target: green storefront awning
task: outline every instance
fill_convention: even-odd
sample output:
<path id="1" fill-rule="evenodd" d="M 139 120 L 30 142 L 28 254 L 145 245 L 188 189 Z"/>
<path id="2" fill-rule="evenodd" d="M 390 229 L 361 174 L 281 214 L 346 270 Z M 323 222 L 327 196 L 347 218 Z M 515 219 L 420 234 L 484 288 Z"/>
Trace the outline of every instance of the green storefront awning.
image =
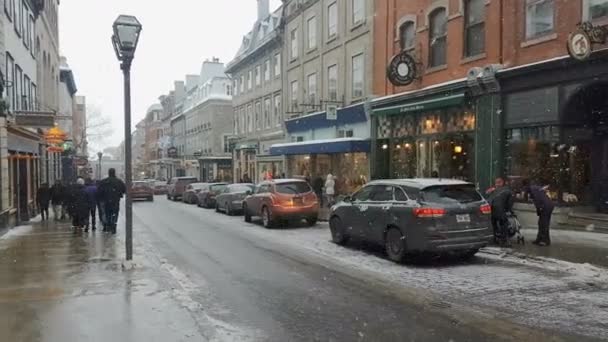
<path id="1" fill-rule="evenodd" d="M 459 93 L 453 95 L 436 97 L 426 100 L 414 102 L 408 102 L 400 105 L 380 108 L 374 110 L 372 115 L 394 115 L 433 110 L 449 107 L 458 106 L 464 104 L 465 94 L 463 93 Z"/>

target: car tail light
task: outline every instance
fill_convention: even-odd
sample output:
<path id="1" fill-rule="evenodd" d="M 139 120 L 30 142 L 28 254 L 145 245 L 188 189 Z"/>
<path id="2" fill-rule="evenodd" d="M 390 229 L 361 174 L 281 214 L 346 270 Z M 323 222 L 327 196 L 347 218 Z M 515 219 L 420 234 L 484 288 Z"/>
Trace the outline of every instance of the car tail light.
<path id="1" fill-rule="evenodd" d="M 293 200 L 292 198 L 284 199 L 279 198 L 278 196 L 271 195 L 271 197 L 270 197 L 273 204 L 274 205 L 286 207 L 291 207 L 294 205 Z"/>
<path id="2" fill-rule="evenodd" d="M 414 208 L 414 212 L 413 210 L 415 216 L 421 218 L 434 218 L 441 217 L 445 216 L 446 212 L 446 210 L 442 208 L 435 208 L 423 207 L 421 208 Z"/>
<path id="3" fill-rule="evenodd" d="M 485 204 L 480 207 L 480 209 L 482 214 L 491 214 L 491 206 L 489 204 Z"/>

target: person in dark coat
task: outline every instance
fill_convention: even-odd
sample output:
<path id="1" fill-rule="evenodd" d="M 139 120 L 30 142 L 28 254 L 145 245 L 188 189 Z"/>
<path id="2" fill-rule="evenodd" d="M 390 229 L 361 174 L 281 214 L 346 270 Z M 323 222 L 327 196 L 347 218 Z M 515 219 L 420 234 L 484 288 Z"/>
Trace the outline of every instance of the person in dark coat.
<path id="1" fill-rule="evenodd" d="M 506 185 L 503 177 L 496 178 L 494 187 L 490 191 L 490 195 L 487 201 L 490 203 L 492 212 L 491 215 L 491 220 L 494 232 L 494 236 L 495 242 L 501 245 L 508 245 L 508 234 L 507 230 L 508 226 L 508 221 L 507 214 L 512 213 L 514 201 L 511 189 Z"/>
<path id="2" fill-rule="evenodd" d="M 554 202 L 548 197 L 544 188 L 539 186 L 530 184 L 529 180 L 525 180 L 523 183 L 525 192 L 531 197 L 536 208 L 537 214 L 539 218 L 538 221 L 538 230 L 537 237 L 533 244 L 541 246 L 548 246 L 551 244 L 550 233 L 550 224 L 552 213 L 554 209 Z"/>
<path id="3" fill-rule="evenodd" d="M 116 225 L 119 213 L 120 200 L 126 192 L 126 187 L 123 181 L 122 181 L 116 177 L 116 173 L 114 168 L 110 168 L 109 171 L 108 177 L 101 181 L 98 190 L 99 198 L 103 203 L 104 208 L 106 215 L 104 231 L 108 231 L 116 235 Z"/>
<path id="4" fill-rule="evenodd" d="M 319 204 L 322 208 L 323 204 L 323 191 L 324 183 L 325 183 L 322 177 L 321 176 L 317 176 L 314 180 L 312 186 L 313 189 L 319 201 Z"/>
<path id="5" fill-rule="evenodd" d="M 64 206 L 64 202 L 66 193 L 66 189 L 60 180 L 56 180 L 54 185 L 50 188 L 51 197 L 51 201 L 52 207 L 54 214 L 54 220 L 56 221 L 65 219 L 65 213 L 66 209 Z"/>
<path id="6" fill-rule="evenodd" d="M 38 204 L 41 215 L 42 220 L 49 220 L 49 206 L 51 199 L 51 191 L 47 183 L 43 183 L 37 191 L 37 195 L 36 199 Z"/>
<path id="7" fill-rule="evenodd" d="M 97 185 L 90 179 L 85 180 L 85 190 L 87 194 L 89 201 L 89 210 L 90 218 L 88 222 L 92 230 L 95 231 L 96 229 L 96 219 L 97 197 Z"/>
<path id="8" fill-rule="evenodd" d="M 99 221 L 101 225 L 105 232 L 106 222 L 105 204 L 104 202 L 101 198 L 99 190 L 100 185 L 100 181 L 96 181 L 95 185 L 97 190 L 96 193 L 96 200 L 97 210 L 99 218 Z"/>
<path id="9" fill-rule="evenodd" d="M 242 178 L 241 184 L 242 183 L 252 183 L 251 179 L 247 173 L 245 173 Z"/>
<path id="10" fill-rule="evenodd" d="M 66 197 L 68 205 L 68 212 L 72 219 L 72 224 L 74 229 L 83 229 L 88 232 L 88 220 L 90 209 L 89 198 L 84 186 L 85 182 L 83 178 L 78 178 L 75 184 L 70 187 Z"/>

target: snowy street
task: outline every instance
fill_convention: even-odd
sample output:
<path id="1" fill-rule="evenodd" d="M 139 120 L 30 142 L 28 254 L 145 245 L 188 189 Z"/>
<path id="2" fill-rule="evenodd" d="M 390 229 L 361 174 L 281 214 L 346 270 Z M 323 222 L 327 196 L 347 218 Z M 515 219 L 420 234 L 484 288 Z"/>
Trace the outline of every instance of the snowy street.
<path id="1" fill-rule="evenodd" d="M 241 217 L 232 217 L 158 197 L 154 203 L 135 203 L 135 221 L 136 247 L 144 249 L 183 276 L 191 297 L 211 316 L 239 327 L 253 340 L 392 340 L 400 338 L 426 340 L 437 338 L 441 340 L 484 340 L 490 335 L 513 340 L 544 340 L 552 336 L 568 339 L 608 337 L 608 273 L 604 268 L 541 257 L 523 258 L 523 254 L 509 253 L 497 248 L 487 248 L 471 262 L 444 260 L 397 265 L 387 260 L 380 249 L 352 242 L 345 248 L 332 244 L 327 223 L 321 223 L 313 228 L 293 227 L 288 229 L 266 230 L 257 223 L 246 224 Z"/>

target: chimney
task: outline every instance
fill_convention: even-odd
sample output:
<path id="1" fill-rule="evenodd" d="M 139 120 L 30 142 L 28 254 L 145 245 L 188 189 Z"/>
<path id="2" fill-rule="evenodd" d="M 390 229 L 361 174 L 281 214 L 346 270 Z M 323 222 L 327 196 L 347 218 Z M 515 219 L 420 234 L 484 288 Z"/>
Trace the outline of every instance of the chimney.
<path id="1" fill-rule="evenodd" d="M 258 17 L 258 21 L 262 21 L 263 20 L 269 16 L 269 0 L 256 0 L 257 2 Z"/>

